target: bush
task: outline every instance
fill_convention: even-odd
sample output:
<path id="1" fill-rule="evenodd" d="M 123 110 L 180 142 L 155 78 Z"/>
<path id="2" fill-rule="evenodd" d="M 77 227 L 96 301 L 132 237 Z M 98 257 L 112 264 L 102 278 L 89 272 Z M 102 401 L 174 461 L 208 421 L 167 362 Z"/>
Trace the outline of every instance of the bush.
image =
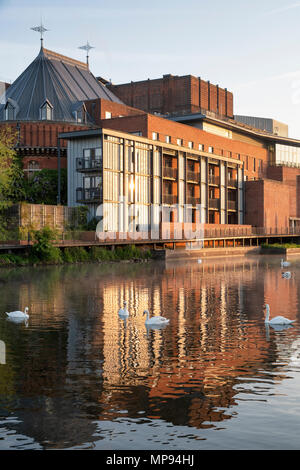
<path id="1" fill-rule="evenodd" d="M 71 247 L 69 248 L 65 248 L 62 255 L 64 261 L 68 263 L 81 262 L 89 261 L 89 253 L 82 247 Z"/>
<path id="2" fill-rule="evenodd" d="M 33 246 L 32 245 L 31 255 L 33 259 L 37 259 L 44 262 L 55 263 L 62 263 L 62 257 L 61 250 L 53 245 L 53 243 L 57 238 L 57 232 L 49 227 L 44 227 L 42 230 L 34 231 L 33 235 L 35 242 Z"/>
<path id="3" fill-rule="evenodd" d="M 90 259 L 93 261 L 107 261 L 114 260 L 115 258 L 114 252 L 102 247 L 92 247 L 90 253 Z"/>

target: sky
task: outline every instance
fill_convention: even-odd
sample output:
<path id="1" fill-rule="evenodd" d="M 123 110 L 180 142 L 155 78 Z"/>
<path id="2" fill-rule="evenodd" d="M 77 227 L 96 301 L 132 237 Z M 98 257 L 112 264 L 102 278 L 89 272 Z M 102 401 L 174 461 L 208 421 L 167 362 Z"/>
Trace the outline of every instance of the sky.
<path id="1" fill-rule="evenodd" d="M 226 88 L 234 94 L 234 113 L 275 119 L 289 125 L 289 137 L 300 139 L 300 1 L 288 0 L 140 0 L 63 0 L 0 0 L 0 81 L 13 82 L 37 56 L 40 46 L 40 35 L 29 28 L 43 24 L 48 30 L 44 36 L 44 47 L 85 62 L 85 51 L 78 48 L 88 42 L 95 48 L 90 51 L 90 68 L 94 75 L 109 79 L 116 84 L 161 77 L 165 74 L 186 75 L 190 74 Z"/>

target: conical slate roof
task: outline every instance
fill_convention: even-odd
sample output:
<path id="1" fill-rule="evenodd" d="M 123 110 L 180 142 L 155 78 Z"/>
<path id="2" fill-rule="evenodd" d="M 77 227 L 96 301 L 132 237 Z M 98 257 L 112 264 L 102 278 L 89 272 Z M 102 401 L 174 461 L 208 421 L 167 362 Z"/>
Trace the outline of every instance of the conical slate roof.
<path id="1" fill-rule="evenodd" d="M 13 83 L 0 98 L 0 121 L 4 121 L 7 117 L 5 108 L 9 102 L 14 108 L 14 120 L 27 121 L 37 121 L 41 120 L 41 107 L 47 102 L 51 108 L 51 121 L 57 121 L 76 122 L 76 111 L 81 108 L 82 102 L 86 100 L 100 98 L 123 104 L 117 97 L 101 83 L 97 80 L 89 70 L 87 64 L 61 55 L 41 47 L 41 49 L 37 57 Z"/>

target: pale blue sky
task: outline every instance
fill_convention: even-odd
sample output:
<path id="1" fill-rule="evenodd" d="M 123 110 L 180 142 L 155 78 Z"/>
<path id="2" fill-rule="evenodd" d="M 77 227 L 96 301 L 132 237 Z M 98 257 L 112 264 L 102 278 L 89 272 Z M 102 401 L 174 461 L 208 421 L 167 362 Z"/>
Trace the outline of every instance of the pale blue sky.
<path id="1" fill-rule="evenodd" d="M 112 1 L 96 0 L 0 0 L 0 80 L 13 81 L 38 54 L 40 45 L 39 34 L 29 28 L 40 24 L 41 16 L 44 24 L 50 31 L 45 34 L 45 47 L 77 59 L 85 60 L 85 52 L 77 48 L 88 40 L 95 48 L 90 53 L 90 67 L 92 72 L 118 83 L 154 78 L 170 73 L 180 75 L 191 74 L 227 88 L 234 93 L 234 113 L 273 118 L 288 124 L 291 137 L 300 138 L 300 27 L 300 1 L 286 0 L 151 0 L 116 0 Z"/>

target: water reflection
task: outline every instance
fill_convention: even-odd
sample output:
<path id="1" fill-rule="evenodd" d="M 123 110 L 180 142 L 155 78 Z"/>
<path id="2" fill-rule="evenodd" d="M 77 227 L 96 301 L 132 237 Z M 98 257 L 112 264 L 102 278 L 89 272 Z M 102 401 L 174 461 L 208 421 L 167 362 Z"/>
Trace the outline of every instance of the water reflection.
<path id="1" fill-rule="evenodd" d="M 266 302 L 279 314 L 297 320 L 300 263 L 294 262 L 289 269 L 295 274 L 289 280 L 282 278 L 282 270 L 277 257 L 258 257 L 166 263 L 155 262 L 144 265 L 131 264 L 111 265 L 86 265 L 7 270 L 1 274 L 5 281 L 5 290 L 1 284 L 0 311 L 15 310 L 28 304 L 31 314 L 27 327 L 0 320 L 0 336 L 6 344 L 6 363 L 0 363 L 0 388 L 0 447 L 13 448 L 32 448 L 36 445 L 46 448 L 66 448 L 104 444 L 115 448 L 135 446 L 157 446 L 155 435 L 163 437 L 161 441 L 181 448 L 209 438 L 206 430 L 223 426 L 239 413 L 241 406 L 240 395 L 247 381 L 261 381 L 265 384 L 259 394 L 268 394 L 272 383 L 281 383 L 287 376 L 286 364 L 295 365 L 298 357 L 298 321 L 290 329 L 265 328 L 263 307 Z M 162 328 L 145 328 L 144 309 L 169 318 L 171 322 Z M 18 440 L 7 443 L 6 435 L 13 430 L 24 437 L 24 444 Z M 130 314 L 128 318 L 119 318 L 118 311 L 125 300 Z M 191 430 L 185 437 L 179 436 L 182 428 Z M 257 397 L 257 389 L 247 391 Z M 136 431 L 139 436 L 131 438 Z"/>

